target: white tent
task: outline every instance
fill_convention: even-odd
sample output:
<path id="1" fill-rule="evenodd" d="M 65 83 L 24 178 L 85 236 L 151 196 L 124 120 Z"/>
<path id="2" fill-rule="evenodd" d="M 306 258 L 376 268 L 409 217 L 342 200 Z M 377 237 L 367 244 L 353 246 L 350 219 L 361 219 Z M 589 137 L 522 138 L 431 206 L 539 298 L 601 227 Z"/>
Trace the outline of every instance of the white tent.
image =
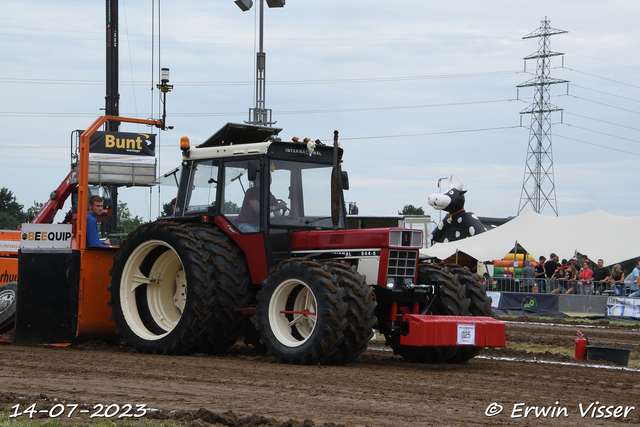
<path id="1" fill-rule="evenodd" d="M 604 260 L 605 265 L 610 265 L 640 256 L 640 217 L 624 217 L 612 215 L 598 209 L 586 214 L 566 217 L 553 217 L 540 215 L 528 210 L 510 221 L 492 230 L 466 239 L 445 243 L 436 243 L 432 247 L 420 250 L 422 255 L 445 259 L 459 251 L 465 253 L 482 262 L 503 259 L 514 247 L 516 242 L 537 260 L 541 254 L 548 258 L 550 253 L 555 253 L 561 258 L 569 259 L 577 252 L 588 255 L 590 260 L 595 261 L 600 258 Z"/>

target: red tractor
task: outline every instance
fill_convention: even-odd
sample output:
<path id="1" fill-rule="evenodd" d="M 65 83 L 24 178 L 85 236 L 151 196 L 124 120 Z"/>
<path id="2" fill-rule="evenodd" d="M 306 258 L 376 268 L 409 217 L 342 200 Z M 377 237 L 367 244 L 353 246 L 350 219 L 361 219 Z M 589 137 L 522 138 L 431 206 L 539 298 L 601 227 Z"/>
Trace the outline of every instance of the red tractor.
<path id="1" fill-rule="evenodd" d="M 183 153 L 174 216 L 143 225 L 129 235 L 114 258 L 109 289 L 113 320 L 124 343 L 141 352 L 163 354 L 216 353 L 226 350 L 242 336 L 246 342 L 266 349 L 281 362 L 295 364 L 346 363 L 364 351 L 377 328 L 397 355 L 416 362 L 465 361 L 475 356 L 483 346 L 505 346 L 505 324 L 490 318 L 491 306 L 484 287 L 469 271 L 418 263 L 423 232 L 401 228 L 347 230 L 342 191 L 348 189 L 348 175 L 340 169 L 342 151 L 337 145 L 337 131 L 332 148 L 319 141 L 285 142 L 278 137 L 279 128 L 228 124 L 202 144 L 192 148 L 185 137 L 181 142 Z"/>

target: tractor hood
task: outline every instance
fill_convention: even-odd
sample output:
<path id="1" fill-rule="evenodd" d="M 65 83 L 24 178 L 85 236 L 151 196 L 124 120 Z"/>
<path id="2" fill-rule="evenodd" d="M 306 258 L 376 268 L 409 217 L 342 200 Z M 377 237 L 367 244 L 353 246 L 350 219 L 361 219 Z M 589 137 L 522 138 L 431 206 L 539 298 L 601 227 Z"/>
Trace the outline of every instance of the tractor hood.
<path id="1" fill-rule="evenodd" d="M 292 233 L 292 251 L 321 250 L 367 249 L 397 247 L 408 249 L 418 249 L 422 248 L 422 231 L 414 230 L 396 227 L 391 228 L 365 229 L 343 230 L 324 230 L 302 231 Z"/>

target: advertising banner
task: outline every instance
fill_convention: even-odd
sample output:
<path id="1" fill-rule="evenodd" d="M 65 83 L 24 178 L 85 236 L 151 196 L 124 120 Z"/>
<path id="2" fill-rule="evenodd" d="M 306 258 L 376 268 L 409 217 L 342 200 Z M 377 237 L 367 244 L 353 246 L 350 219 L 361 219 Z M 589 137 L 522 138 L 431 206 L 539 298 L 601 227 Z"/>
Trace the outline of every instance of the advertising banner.
<path id="1" fill-rule="evenodd" d="M 558 294 L 521 293 L 503 292 L 500 299 L 499 308 L 503 310 L 509 310 L 528 309 L 538 311 L 557 311 L 558 303 Z"/>
<path id="2" fill-rule="evenodd" d="M 24 252 L 45 251 L 70 251 L 73 234 L 72 224 L 38 224 L 24 223 L 22 227 L 20 245 L 20 250 Z"/>
<path id="3" fill-rule="evenodd" d="M 105 132 L 101 131 L 96 133 L 90 138 L 89 160 L 95 162 L 118 162 L 144 164 L 155 164 L 155 134 L 132 133 L 118 132 Z"/>
<path id="4" fill-rule="evenodd" d="M 640 299 L 635 298 L 615 297 L 608 297 L 607 302 L 607 311 L 606 315 L 613 317 L 629 317 L 640 318 Z"/>

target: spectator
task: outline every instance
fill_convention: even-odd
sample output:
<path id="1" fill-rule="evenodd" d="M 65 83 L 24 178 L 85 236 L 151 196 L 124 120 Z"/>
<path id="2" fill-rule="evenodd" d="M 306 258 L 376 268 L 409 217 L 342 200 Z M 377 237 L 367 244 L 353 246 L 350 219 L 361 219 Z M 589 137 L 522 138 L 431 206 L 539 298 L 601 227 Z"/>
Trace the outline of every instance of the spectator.
<path id="1" fill-rule="evenodd" d="M 546 282 L 545 278 L 546 276 L 545 267 L 545 263 L 546 259 L 543 255 L 539 257 L 539 262 L 536 267 L 535 275 L 539 293 L 545 293 Z"/>
<path id="2" fill-rule="evenodd" d="M 591 264 L 587 255 L 581 255 L 582 264 L 583 266 L 586 261 L 589 265 L 591 265 Z"/>
<path id="3" fill-rule="evenodd" d="M 575 268 L 578 273 L 580 273 L 581 267 L 578 261 L 577 257 L 573 256 L 575 257 L 572 257 L 570 262 L 573 267 Z"/>
<path id="4" fill-rule="evenodd" d="M 549 260 L 545 262 L 544 266 L 545 272 L 547 279 L 548 290 L 557 288 L 557 281 L 554 276 L 554 274 L 559 266 L 558 262 L 558 257 L 555 253 L 551 253 Z"/>
<path id="5" fill-rule="evenodd" d="M 632 293 L 628 296 L 632 298 L 640 297 L 640 292 L 639 288 L 640 282 L 640 260 L 639 260 L 631 274 L 631 284 L 630 288 Z"/>
<path id="6" fill-rule="evenodd" d="M 583 288 L 584 292 L 579 293 L 585 293 L 589 295 L 592 293 L 591 289 L 591 282 L 593 275 L 593 271 L 591 270 L 589 261 L 583 262 L 583 267 L 580 272 L 580 276 L 581 284 Z"/>
<path id="7" fill-rule="evenodd" d="M 567 276 L 564 268 L 557 268 L 553 275 L 552 274 L 553 290 L 550 292 L 554 294 L 563 293 L 567 290 L 565 281 Z"/>
<path id="8" fill-rule="evenodd" d="M 104 243 L 100 240 L 98 228 L 98 217 L 103 213 L 104 199 L 98 195 L 94 195 L 89 198 L 89 209 L 87 213 L 87 227 L 86 236 L 87 238 L 86 243 L 87 247 L 109 247 L 110 241 L 106 239 Z"/>
<path id="9" fill-rule="evenodd" d="M 533 292 L 533 288 L 535 284 L 535 269 L 531 266 L 531 262 L 528 258 L 524 262 L 525 266 L 522 270 L 521 276 L 522 280 L 522 288 L 527 292 Z"/>
<path id="10" fill-rule="evenodd" d="M 595 294 L 598 295 L 602 295 L 607 288 L 607 285 L 610 279 L 610 274 L 609 269 L 605 267 L 602 259 L 599 259 L 597 263 L 598 267 L 594 270 L 593 274 L 593 278 L 595 289 L 596 289 Z"/>
<path id="11" fill-rule="evenodd" d="M 565 294 L 573 294 L 576 288 L 578 279 L 579 279 L 579 274 L 577 269 L 571 264 L 566 271 L 565 281 L 567 290 L 566 288 Z"/>
<path id="12" fill-rule="evenodd" d="M 593 276 L 593 272 L 590 267 L 588 262 L 583 262 L 583 267 L 580 273 L 580 278 L 582 281 L 582 285 L 587 285 L 591 283 L 591 280 Z"/>
<path id="13" fill-rule="evenodd" d="M 559 265 L 557 261 L 558 261 L 558 257 L 555 253 L 551 253 L 550 255 L 550 259 L 549 260 L 545 262 L 544 267 L 547 279 L 551 279 L 552 277 Z"/>
<path id="14" fill-rule="evenodd" d="M 616 264 L 613 269 L 611 276 L 611 280 L 613 284 L 614 288 L 614 292 L 616 296 L 626 296 L 626 286 L 624 283 L 624 278 L 625 276 L 621 269 L 621 264 Z"/>

